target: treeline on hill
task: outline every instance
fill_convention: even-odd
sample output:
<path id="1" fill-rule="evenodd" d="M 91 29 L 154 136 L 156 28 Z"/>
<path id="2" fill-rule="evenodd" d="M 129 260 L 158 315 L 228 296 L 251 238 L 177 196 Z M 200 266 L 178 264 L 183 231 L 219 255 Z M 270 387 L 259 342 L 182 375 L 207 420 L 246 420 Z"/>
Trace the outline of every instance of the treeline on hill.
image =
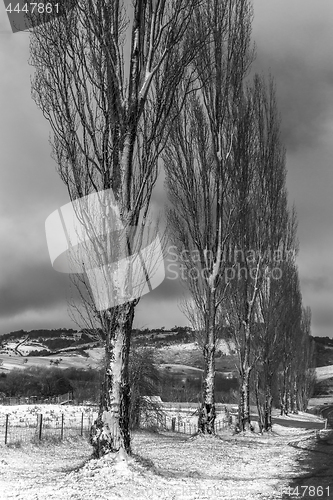
<path id="1" fill-rule="evenodd" d="M 316 365 L 317 367 L 326 366 L 333 364 L 333 339 L 326 337 L 313 337 L 316 346 L 315 353 Z"/>
<path id="2" fill-rule="evenodd" d="M 156 395 L 160 395 L 162 400 L 168 402 L 196 402 L 200 404 L 202 387 L 202 378 L 190 376 L 188 377 L 180 377 L 179 374 L 163 373 L 160 377 Z M 220 373 L 216 373 L 215 388 L 215 397 L 217 403 L 237 403 L 238 397 L 238 381 L 237 377 L 227 378 Z"/>
<path id="3" fill-rule="evenodd" d="M 89 343 L 90 344 L 95 341 L 95 337 L 92 335 L 83 331 L 78 333 L 80 333 L 80 337 L 75 336 L 78 332 L 72 329 L 63 329 L 48 330 L 44 329 L 38 330 L 33 330 L 29 332 L 21 330 L 5 334 L 0 337 L 0 345 L 4 346 L 5 342 L 13 340 L 19 341 L 24 339 L 36 341 L 43 344 L 48 349 L 40 350 L 36 349 L 29 352 L 28 356 L 46 356 L 51 353 L 47 350 L 55 351 L 71 347 L 74 347 Z M 96 332 L 94 332 L 94 333 L 96 337 Z"/>
<path id="4" fill-rule="evenodd" d="M 78 332 L 76 330 L 63 328 L 54 329 L 53 330 L 45 329 L 26 331 L 22 329 L 20 330 L 1 335 L 1 341 L 8 341 L 12 339 L 19 339 L 23 338 L 28 337 L 35 340 L 39 338 L 45 338 L 45 339 L 54 337 L 62 334 L 71 335 Z"/>
<path id="5" fill-rule="evenodd" d="M 320 337 L 316 336 L 312 338 L 316 341 L 316 343 L 328 346 L 333 347 L 333 338 L 327 337 L 329 336 L 324 337 Z"/>
<path id="6" fill-rule="evenodd" d="M 175 326 L 175 327 L 169 330 L 165 331 L 164 327 L 159 329 L 155 328 L 150 330 L 149 328 L 143 329 L 132 329 L 132 338 L 133 344 L 143 346 L 147 346 L 152 345 L 160 347 L 164 345 L 170 344 L 170 342 L 175 343 L 188 343 L 196 341 L 196 335 L 194 331 L 189 327 L 179 327 Z"/>
<path id="7" fill-rule="evenodd" d="M 0 337 L 0 345 L 4 345 L 4 343 L 14 339 L 18 341 L 24 339 L 38 341 L 48 348 L 44 350 L 34 350 L 30 351 L 29 356 L 46 356 L 50 354 L 47 349 L 54 351 L 79 346 L 85 344 L 92 344 L 99 345 L 98 339 L 99 329 L 79 332 L 80 336 L 79 338 L 73 335 L 79 333 L 73 329 L 63 329 L 48 330 L 44 329 L 40 330 L 33 330 L 29 332 L 21 330 L 5 334 Z M 136 328 L 132 329 L 132 336 L 133 342 L 137 345 L 157 345 L 161 346 L 171 341 L 177 343 L 186 343 L 195 341 L 195 334 L 190 327 L 178 327 L 176 326 L 166 332 L 164 327 L 151 329 L 140 329 Z"/>
<path id="8" fill-rule="evenodd" d="M 92 343 L 93 339 L 88 335 L 84 333 L 82 333 L 80 338 L 76 340 L 72 339 L 68 339 L 59 337 L 58 338 L 44 339 L 43 344 L 47 346 L 50 350 L 54 351 L 55 350 L 65 349 L 65 348 L 78 346 L 83 344 Z"/>
<path id="9" fill-rule="evenodd" d="M 3 397 L 29 397 L 33 396 L 39 399 L 48 398 L 65 394 L 69 392 L 73 392 L 75 400 L 80 403 L 84 401 L 88 401 L 92 403 L 97 403 L 100 386 L 100 370 L 90 369 L 82 369 L 73 367 L 65 369 L 54 367 L 29 367 L 22 369 L 14 369 L 8 373 L 0 373 L 0 395 Z"/>
<path id="10" fill-rule="evenodd" d="M 47 398 L 67 393 L 74 389 L 69 377 L 69 370 L 63 370 L 59 368 L 30 367 L 23 369 L 14 369 L 7 374 L 2 372 L 0 375 L 0 395 L 3 397 L 27 397 L 34 396 L 38 398 Z"/>

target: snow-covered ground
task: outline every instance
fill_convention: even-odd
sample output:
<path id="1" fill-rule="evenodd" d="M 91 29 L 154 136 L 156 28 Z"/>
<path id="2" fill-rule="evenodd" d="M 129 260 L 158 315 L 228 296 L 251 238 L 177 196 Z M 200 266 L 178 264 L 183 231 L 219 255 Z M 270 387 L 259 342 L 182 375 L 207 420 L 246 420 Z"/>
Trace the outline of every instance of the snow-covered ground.
<path id="1" fill-rule="evenodd" d="M 333 377 L 333 365 L 328 365 L 330 366 L 325 366 L 316 368 L 316 377 L 318 381 L 320 381 Z"/>
<path id="2" fill-rule="evenodd" d="M 226 431 L 218 438 L 193 438 L 175 433 L 159 433 L 136 432 L 132 436 L 132 447 L 134 454 L 127 462 L 114 453 L 100 460 L 91 460 L 91 446 L 81 438 L 65 440 L 62 444 L 25 445 L 20 448 L 1 447 L 1 465 L 0 488 L 2 500 L 70 500 L 170 500 L 250 500 L 288 498 L 281 495 L 295 478 L 310 475 L 311 467 L 317 468 L 315 460 L 320 459 L 319 467 L 323 468 L 322 456 L 317 453 L 313 454 L 313 462 L 309 462 L 306 450 L 317 445 L 314 432 L 277 427 L 275 433 L 268 435 L 233 436 L 230 431 Z M 326 445 L 325 465 L 327 474 L 310 478 L 311 485 L 320 485 L 324 487 L 329 486 L 332 458 Z M 307 484 L 306 476 L 301 484 Z"/>
<path id="3" fill-rule="evenodd" d="M 197 342 L 191 342 L 189 343 L 176 343 L 161 347 L 156 348 L 160 350 L 165 350 L 169 352 L 190 351 L 201 350 Z M 228 355 L 230 354 L 230 348 L 232 349 L 236 348 L 232 342 L 229 347 L 226 341 L 222 339 L 217 339 L 216 351 L 220 350 L 223 354 Z"/>
<path id="4" fill-rule="evenodd" d="M 164 369 L 170 372 L 170 373 L 175 372 L 182 372 L 188 376 L 190 375 L 199 376 L 203 373 L 202 369 L 186 365 L 178 364 L 163 363 L 158 366 L 162 369 Z"/>
<path id="5" fill-rule="evenodd" d="M 44 357 L 42 356 L 34 356 L 24 357 L 17 355 L 0 354 L 0 357 L 3 362 L 0 368 L 0 371 L 9 371 L 15 368 L 20 368 L 32 366 L 50 367 L 50 362 L 61 358 L 61 361 L 58 367 L 63 369 L 72 367 L 88 369 L 89 367 L 96 368 L 100 366 L 100 363 L 104 353 L 104 348 L 93 348 L 86 351 L 89 357 L 83 356 L 77 353 L 69 353 L 63 352 L 60 354 L 56 354 Z"/>
<path id="6" fill-rule="evenodd" d="M 29 422 L 35 422 L 37 414 L 43 414 L 47 418 L 53 418 L 55 419 L 59 417 L 64 413 L 66 420 L 73 420 L 81 416 L 82 414 L 86 415 L 97 414 L 96 407 L 85 406 L 50 404 L 41 404 L 35 405 L 31 404 L 29 405 L 0 405 L 0 420 L 7 414 L 14 420 L 18 422 L 23 420 Z"/>
<path id="7" fill-rule="evenodd" d="M 38 424 L 40 416 L 42 414 L 42 437 L 51 436 L 60 438 L 62 432 L 64 436 L 76 436 L 82 433 L 87 433 L 97 415 L 96 407 L 63 405 L 22 405 L 4 406 L 0 405 L 0 445 L 4 444 L 6 439 L 8 444 L 29 442 L 35 437 L 39 429 Z M 5 431 L 6 424 L 6 418 L 8 424 L 6 437 Z"/>
<path id="8" fill-rule="evenodd" d="M 62 426 L 65 437 L 78 435 L 82 432 L 89 432 L 90 427 L 97 415 L 97 407 L 68 405 L 45 404 L 43 405 L 24 405 L 0 406 L 0 444 L 5 443 L 5 426 L 6 418 L 8 414 L 9 432 L 6 439 L 8 443 L 31 441 L 37 431 L 38 416 L 42 415 L 43 421 L 42 436 L 60 436 Z M 166 403 L 162 422 L 170 431 L 174 419 L 175 431 L 191 434 L 197 431 L 198 416 L 197 409 L 174 403 Z M 216 428 L 218 433 L 223 432 L 228 426 L 230 414 L 225 412 L 224 408 L 216 413 Z M 300 412 L 297 416 L 292 414 L 282 419 L 290 421 L 294 420 L 311 422 L 324 422 L 318 416 Z M 156 417 L 154 414 L 149 420 L 150 424 L 156 425 Z M 255 430 L 259 431 L 258 424 L 254 416 L 253 423 Z M 235 410 L 232 405 L 226 405 L 231 413 Z M 272 415 L 279 417 L 279 410 L 274 410 Z M 256 411 L 253 407 L 250 414 L 255 415 Z M 277 425 L 274 423 L 274 430 Z"/>
<path id="9" fill-rule="evenodd" d="M 311 409 L 316 407 L 320 407 L 324 405 L 333 405 L 333 396 L 323 396 L 319 397 L 311 398 L 309 401 L 308 408 Z"/>

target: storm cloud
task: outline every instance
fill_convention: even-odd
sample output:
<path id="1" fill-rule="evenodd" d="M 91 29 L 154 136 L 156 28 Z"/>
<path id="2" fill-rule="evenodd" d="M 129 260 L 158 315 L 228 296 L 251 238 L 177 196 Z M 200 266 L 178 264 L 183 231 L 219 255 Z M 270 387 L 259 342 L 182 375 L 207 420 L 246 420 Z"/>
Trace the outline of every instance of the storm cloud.
<path id="1" fill-rule="evenodd" d="M 254 0 L 253 38 L 256 44 L 257 57 L 253 65 L 253 71 L 273 76 L 276 83 L 278 104 L 281 115 L 281 127 L 282 139 L 287 149 L 288 187 L 290 204 L 295 203 L 298 215 L 300 249 L 298 261 L 304 304 L 312 308 L 312 329 L 314 335 L 332 335 L 333 273 L 333 165 L 333 2 L 329 0 L 314 1 L 306 0 Z M 60 179 L 50 153 L 48 124 L 30 96 L 30 79 L 33 69 L 28 65 L 29 51 L 29 35 L 25 33 L 12 34 L 3 5 L 0 5 L 0 180 L 0 334 L 19 329 L 73 327 L 67 311 L 69 277 L 53 270 L 48 254 L 44 228 L 45 220 L 51 212 L 69 201 L 66 188 Z M 137 308 L 135 326 L 171 327 L 188 323 L 178 306 L 185 289 L 167 273 L 167 278 L 157 289 L 142 298 Z M 162 176 L 155 190 L 155 208 L 159 207 L 163 210 L 166 199 Z"/>

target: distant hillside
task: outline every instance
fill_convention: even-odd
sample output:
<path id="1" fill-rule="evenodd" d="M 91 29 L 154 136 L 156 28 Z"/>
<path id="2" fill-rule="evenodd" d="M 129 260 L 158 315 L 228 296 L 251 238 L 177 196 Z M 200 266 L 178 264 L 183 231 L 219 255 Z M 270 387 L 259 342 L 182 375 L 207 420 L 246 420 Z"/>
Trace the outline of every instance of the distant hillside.
<path id="1" fill-rule="evenodd" d="M 5 354 L 11 356 L 44 356 L 61 351 L 65 349 L 71 348 L 75 349 L 87 344 L 96 343 L 96 337 L 86 332 L 81 332 L 71 329 L 66 329 L 46 330 L 33 330 L 29 332 L 21 330 L 2 335 L 0 338 L 0 356 Z"/>
<path id="2" fill-rule="evenodd" d="M 315 359 L 315 363 L 316 367 L 321 367 L 326 366 L 333 365 L 333 339 L 329 337 L 312 337 L 315 342 L 316 355 Z"/>
<path id="3" fill-rule="evenodd" d="M 22 330 L 11 332 L 0 336 L 0 358 L 4 355 L 15 356 L 45 356 L 80 350 L 80 351 L 96 347 L 103 347 L 98 338 L 98 331 L 77 330 L 62 328 L 51 330 L 44 329 L 28 331 Z M 197 337 L 194 331 L 188 327 L 175 327 L 169 330 L 161 329 L 132 329 L 132 343 L 137 346 L 144 346 L 157 348 L 162 351 L 169 346 L 183 344 L 196 344 Z M 333 365 L 333 339 L 328 337 L 311 337 L 315 343 L 315 366 L 320 367 Z M 233 349 L 230 350 L 223 339 L 225 332 L 218 333 L 217 359 L 234 353 Z M 178 364 L 187 364 L 190 360 L 189 350 L 184 349 L 182 359 Z M 197 367 L 201 354 L 200 346 L 197 346 L 198 356 L 194 360 L 193 366 Z M 171 359 L 164 360 L 170 363 Z"/>
<path id="4" fill-rule="evenodd" d="M 60 352 L 65 350 L 66 352 L 80 348 L 86 348 L 97 347 L 101 345 L 97 331 L 90 330 L 78 331 L 71 329 L 62 328 L 53 330 L 33 330 L 29 332 L 22 330 L 12 332 L 5 334 L 0 337 L 0 356 L 4 354 L 14 356 L 45 356 Z M 143 346 L 148 345 L 156 347 L 162 347 L 170 343 L 186 343 L 195 341 L 193 333 L 189 328 L 180 327 L 166 332 L 164 328 L 151 330 L 147 329 L 142 330 L 138 329 L 133 329 L 132 334 L 132 342 L 137 345 Z"/>
<path id="5" fill-rule="evenodd" d="M 98 331 L 77 331 L 72 329 L 60 328 L 53 330 L 33 330 L 29 332 L 22 330 L 11 332 L 0 337 L 0 372 L 7 374 L 16 368 L 43 367 L 58 367 L 64 370 L 69 369 L 85 370 L 100 368 L 104 353 L 104 348 L 98 337 Z M 204 363 L 200 341 L 197 335 L 190 327 L 175 327 L 169 330 L 161 329 L 132 329 L 132 345 L 137 348 L 146 347 L 153 349 L 155 361 L 164 383 L 162 393 L 164 400 L 195 400 L 200 389 Z M 225 396 L 230 391 L 235 391 L 237 387 L 237 362 L 235 350 L 223 339 L 227 332 L 223 331 L 218 333 L 218 337 L 215 362 L 217 389 L 221 399 L 232 396 Z M 315 344 L 315 362 L 317 369 L 317 382 L 314 395 L 333 395 L 333 339 L 326 337 L 312 337 Z"/>
<path id="6" fill-rule="evenodd" d="M 0 339 L 0 372 L 4 378 L 15 369 L 27 368 L 31 370 L 57 367 L 67 373 L 70 370 L 82 370 L 87 373 L 92 369 L 98 370 L 101 366 L 104 354 L 104 349 L 95 331 L 87 332 L 63 329 L 55 330 L 34 330 L 30 332 L 22 330 L 3 335 Z M 137 349 L 147 348 L 152 351 L 158 372 L 161 380 L 159 390 L 163 400 L 168 401 L 197 401 L 200 390 L 204 365 L 202 350 L 197 341 L 197 335 L 190 328 L 182 327 L 175 327 L 170 330 L 160 329 L 148 330 L 132 329 L 132 346 Z M 216 389 L 219 401 L 232 398 L 233 403 L 235 398 L 233 394 L 237 388 L 237 377 L 235 353 L 229 347 L 226 342 L 219 338 L 217 343 L 216 356 Z"/>

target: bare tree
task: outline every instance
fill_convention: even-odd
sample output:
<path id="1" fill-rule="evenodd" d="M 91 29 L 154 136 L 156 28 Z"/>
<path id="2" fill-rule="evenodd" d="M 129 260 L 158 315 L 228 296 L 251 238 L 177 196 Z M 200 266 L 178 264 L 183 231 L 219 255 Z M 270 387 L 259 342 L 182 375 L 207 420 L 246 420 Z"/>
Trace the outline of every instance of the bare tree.
<path id="1" fill-rule="evenodd" d="M 174 123 L 167 147 L 163 156 L 171 205 L 168 218 L 173 241 L 178 250 L 180 266 L 185 272 L 184 280 L 191 294 L 191 303 L 187 303 L 185 310 L 193 326 L 202 336 L 204 363 L 202 398 L 198 424 L 199 432 L 213 434 L 215 417 L 215 377 L 216 313 L 225 292 L 224 273 L 225 269 L 224 254 L 227 249 L 234 218 L 233 194 L 229 179 L 233 174 L 232 150 L 235 116 L 243 82 L 253 58 L 253 52 L 250 48 L 252 10 L 248 0 L 209 0 L 196 10 L 192 29 L 205 43 L 199 50 L 188 71 L 195 75 L 195 81 L 180 114 L 179 109 L 183 92 L 174 104 L 178 118 Z"/>
<path id="2" fill-rule="evenodd" d="M 279 370 L 279 400 L 281 415 L 288 414 L 292 406 L 292 395 L 294 376 L 294 363 L 298 346 L 298 341 L 300 337 L 300 329 L 302 314 L 302 301 L 298 273 L 295 262 L 292 262 L 284 271 L 285 295 L 288 299 L 285 302 L 284 314 L 281 329 L 282 334 L 281 341 L 281 347 L 282 349 Z"/>
<path id="3" fill-rule="evenodd" d="M 307 408 L 309 400 L 313 393 L 316 381 L 315 366 L 315 343 L 311 336 L 311 309 L 308 307 L 303 307 L 301 327 L 302 333 L 302 339 L 301 348 L 298 352 L 302 353 L 298 364 L 299 371 L 296 389 L 297 389 L 296 400 L 296 409 L 304 412 Z"/>
<path id="4" fill-rule="evenodd" d="M 287 384 L 287 397 L 284 395 L 284 413 L 292 412 L 297 413 L 306 409 L 315 381 L 314 358 L 314 347 L 311 343 L 310 335 L 311 331 L 311 309 L 302 307 L 301 315 L 299 317 L 299 323 L 292 333 L 294 337 L 291 348 L 291 354 L 289 361 Z"/>
<path id="5" fill-rule="evenodd" d="M 275 390 L 277 386 L 278 371 L 284 354 L 283 345 L 285 325 L 290 315 L 289 302 L 291 293 L 290 268 L 294 264 L 297 251 L 296 232 L 296 215 L 293 209 L 290 215 L 284 240 L 279 248 L 273 261 L 275 266 L 275 272 L 279 272 L 279 279 L 268 279 L 266 285 L 259 292 L 259 305 L 262 322 L 258 326 L 253 347 L 258 356 L 258 360 L 254 368 L 254 382 L 256 401 L 259 419 L 259 427 L 261 431 L 269 431 L 272 427 L 272 410 Z"/>
<path id="6" fill-rule="evenodd" d="M 164 146 L 171 125 L 170 112 L 176 89 L 181 83 L 188 64 L 197 50 L 197 39 L 190 39 L 188 29 L 197 0 L 135 0 L 129 13 L 121 0 L 78 0 L 75 8 L 62 18 L 58 18 L 37 27 L 31 35 L 31 64 L 36 68 L 32 84 L 33 98 L 50 124 L 52 131 L 52 150 L 61 178 L 66 185 L 72 202 L 103 191 L 112 190 L 115 202 L 111 208 L 117 213 L 123 229 L 123 237 L 119 236 L 117 251 L 120 256 L 131 254 L 131 239 L 127 234 L 134 227 L 139 242 L 158 169 L 158 158 Z M 130 337 L 135 307 L 140 298 L 131 299 L 130 279 L 121 291 L 123 301 L 111 307 L 101 307 L 98 312 L 105 349 L 106 364 L 104 382 L 98 417 L 93 429 L 91 439 L 96 457 L 121 448 L 130 454 L 128 361 L 130 346 Z M 100 259 L 106 264 L 109 246 L 107 238 L 96 238 L 91 219 L 85 222 L 85 228 L 97 249 L 101 248 Z M 118 440 L 113 437 L 112 426 L 117 428 Z M 94 274 L 90 273 L 89 279 L 94 281 Z"/>
<path id="7" fill-rule="evenodd" d="M 285 185 L 285 154 L 279 138 L 279 120 L 273 82 L 271 78 L 268 87 L 263 78 L 255 75 L 252 84 L 248 83 L 238 107 L 238 116 L 232 155 L 235 168 L 232 179 L 237 196 L 236 204 L 236 222 L 232 234 L 230 266 L 234 265 L 234 272 L 230 280 L 223 311 L 230 326 L 231 337 L 236 347 L 238 358 L 238 366 L 240 382 L 239 426 L 242 431 L 251 428 L 250 411 L 250 375 L 260 357 L 260 351 L 254 348 L 256 339 L 262 330 L 263 319 L 260 304 L 260 296 L 268 300 L 270 281 L 280 277 L 275 275 L 275 252 L 280 252 L 287 225 L 287 197 Z"/>

